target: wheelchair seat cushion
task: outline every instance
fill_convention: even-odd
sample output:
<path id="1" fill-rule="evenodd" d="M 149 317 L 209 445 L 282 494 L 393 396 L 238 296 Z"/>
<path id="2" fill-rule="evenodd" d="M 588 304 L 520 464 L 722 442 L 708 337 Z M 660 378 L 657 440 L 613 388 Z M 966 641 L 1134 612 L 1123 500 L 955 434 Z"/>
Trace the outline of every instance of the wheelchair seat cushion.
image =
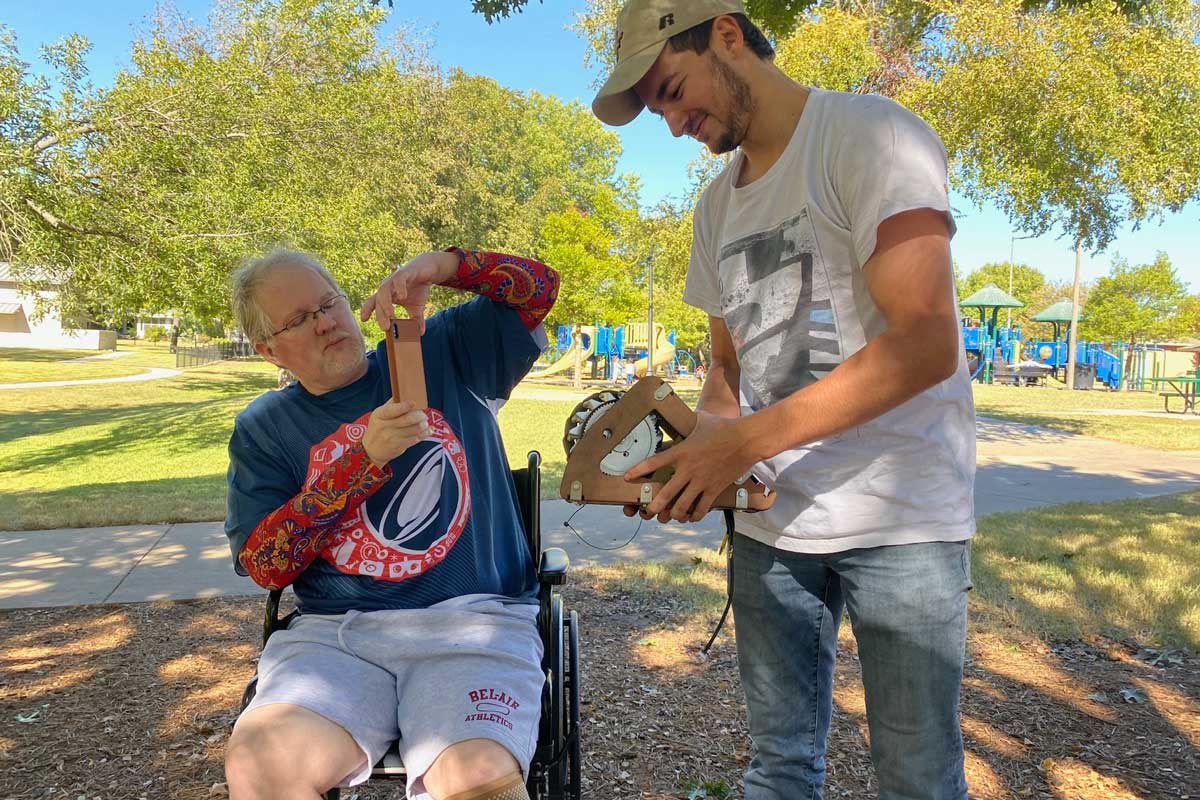
<path id="1" fill-rule="evenodd" d="M 427 609 L 386 610 L 335 615 L 300 615 L 289 628 L 271 635 L 260 659 L 257 693 L 243 714 L 268 703 L 289 703 L 311 710 L 347 730 L 367 755 L 360 773 L 348 777 L 347 786 L 361 783 L 397 738 L 411 789 L 446 746 L 468 739 L 488 738 L 506 747 L 526 772 L 536 748 L 544 674 L 541 667 L 542 647 L 536 623 L 538 606 L 527 601 L 488 595 L 457 597 Z"/>

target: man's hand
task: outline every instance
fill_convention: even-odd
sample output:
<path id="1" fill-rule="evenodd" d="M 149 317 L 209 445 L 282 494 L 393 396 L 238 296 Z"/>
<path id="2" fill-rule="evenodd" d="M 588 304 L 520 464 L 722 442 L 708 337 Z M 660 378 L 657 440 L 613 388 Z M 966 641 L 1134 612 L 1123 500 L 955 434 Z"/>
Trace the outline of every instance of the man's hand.
<path id="1" fill-rule="evenodd" d="M 674 474 L 641 513 L 646 520 L 656 515 L 661 523 L 673 519 L 681 522 L 697 521 L 707 514 L 719 494 L 738 478 L 747 473 L 758 460 L 753 456 L 746 433 L 746 423 L 749 417 L 731 419 L 699 411 L 697 425 L 690 436 L 628 470 L 623 477 L 631 483 L 665 466 L 674 466 Z M 625 513 L 631 515 L 632 507 L 626 506 Z"/>
<path id="2" fill-rule="evenodd" d="M 393 398 L 371 413 L 362 441 L 366 455 L 381 469 L 410 447 L 428 437 L 431 431 L 425 412 L 414 410 L 412 402 L 406 401 L 396 402 Z"/>
<path id="3" fill-rule="evenodd" d="M 360 317 L 363 322 L 367 321 L 373 313 L 380 327 L 387 332 L 394 315 L 394 305 L 400 305 L 407 310 L 409 318 L 419 320 L 421 334 L 425 329 L 425 310 L 431 286 L 445 282 L 457 273 L 459 258 L 454 252 L 429 251 L 415 257 L 399 268 L 381 283 L 377 292 L 366 300 L 361 308 Z"/>

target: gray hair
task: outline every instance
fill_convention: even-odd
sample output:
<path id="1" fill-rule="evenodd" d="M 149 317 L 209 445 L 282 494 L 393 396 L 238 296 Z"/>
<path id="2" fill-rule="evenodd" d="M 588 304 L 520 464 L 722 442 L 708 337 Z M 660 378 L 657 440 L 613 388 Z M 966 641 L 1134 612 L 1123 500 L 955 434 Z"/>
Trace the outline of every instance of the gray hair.
<path id="1" fill-rule="evenodd" d="M 257 293 L 260 286 L 276 268 L 286 265 L 307 267 L 320 275 L 336 291 L 342 291 L 336 280 L 315 256 L 305 252 L 283 248 L 275 248 L 265 255 L 242 264 L 231 274 L 231 306 L 236 324 L 247 338 L 254 344 L 266 341 L 272 335 L 272 324 L 258 302 Z"/>

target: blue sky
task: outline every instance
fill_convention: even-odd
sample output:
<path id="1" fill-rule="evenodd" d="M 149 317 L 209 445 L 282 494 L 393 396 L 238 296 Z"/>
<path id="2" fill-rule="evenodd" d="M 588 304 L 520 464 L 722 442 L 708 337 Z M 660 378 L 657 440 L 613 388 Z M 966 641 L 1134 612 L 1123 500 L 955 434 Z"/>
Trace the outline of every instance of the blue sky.
<path id="1" fill-rule="evenodd" d="M 590 105 L 595 75 L 583 68 L 584 40 L 566 28 L 583 3 L 550 0 L 541 5 L 534 0 L 526 11 L 490 26 L 470 11 L 470 0 L 439 0 L 435 3 L 412 0 L 395 0 L 385 27 L 390 31 L 400 24 L 416 29 L 431 41 L 431 56 L 445 68 L 458 67 L 468 72 L 486 75 L 511 88 L 522 91 L 533 90 Z M 73 32 L 85 35 L 94 44 L 89 63 L 94 83 L 107 86 L 118 69 L 127 64 L 131 44 L 154 9 L 154 0 L 52 0 L 47 4 L 4 0 L 0 21 L 15 30 L 23 56 L 33 61 L 39 45 Z M 1056 281 L 1070 281 L 1075 264 L 1070 241 L 1052 236 L 1012 241 L 1013 231 L 1004 217 L 993 208 L 979 209 L 952 191 L 952 202 L 958 214 L 958 233 L 953 242 L 954 257 L 964 274 L 989 261 L 1006 261 L 1011 250 L 1016 261 L 1031 264 Z M 1106 253 L 1084 257 L 1083 278 L 1089 282 L 1107 273 L 1116 254 L 1136 263 L 1150 262 L 1159 250 L 1167 252 L 1180 277 L 1189 284 L 1192 292 L 1200 292 L 1200 204 L 1194 203 L 1161 223 L 1146 223 L 1140 231 L 1123 230 Z M 641 176 L 643 201 L 650 205 L 665 195 L 678 195 L 687 184 L 686 166 L 698 154 L 698 145 L 686 139 L 672 139 L 661 121 L 646 115 L 618 130 L 624 148 L 618 169 Z M 178 0 L 175 5 L 186 15 L 198 20 L 205 19 L 211 4 L 208 0 Z"/>

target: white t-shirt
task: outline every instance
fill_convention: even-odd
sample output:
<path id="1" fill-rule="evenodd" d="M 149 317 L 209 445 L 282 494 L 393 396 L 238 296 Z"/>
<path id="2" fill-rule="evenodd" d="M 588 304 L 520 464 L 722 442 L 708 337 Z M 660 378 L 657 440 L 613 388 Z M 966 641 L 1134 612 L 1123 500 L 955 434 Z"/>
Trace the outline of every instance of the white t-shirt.
<path id="1" fill-rule="evenodd" d="M 875 249 L 878 224 L 897 213 L 922 207 L 943 211 L 954 233 L 946 189 L 946 154 L 940 139 L 923 121 L 892 101 L 876 96 L 812 90 L 789 145 L 767 172 L 743 188 L 733 185 L 744 160 L 740 151 L 703 194 L 694 214 L 694 238 L 683 300 L 726 322 L 735 345 L 741 374 L 740 397 L 743 415 L 766 407 L 819 380 L 885 330 L 886 322 L 866 289 L 862 268 Z M 836 436 L 783 452 L 757 466 L 754 471 L 779 493 L 771 510 L 739 515 L 738 530 L 769 545 L 795 552 L 827 553 L 862 547 L 968 539 L 974 532 L 975 416 L 965 353 L 954 376 L 874 420 Z"/>

